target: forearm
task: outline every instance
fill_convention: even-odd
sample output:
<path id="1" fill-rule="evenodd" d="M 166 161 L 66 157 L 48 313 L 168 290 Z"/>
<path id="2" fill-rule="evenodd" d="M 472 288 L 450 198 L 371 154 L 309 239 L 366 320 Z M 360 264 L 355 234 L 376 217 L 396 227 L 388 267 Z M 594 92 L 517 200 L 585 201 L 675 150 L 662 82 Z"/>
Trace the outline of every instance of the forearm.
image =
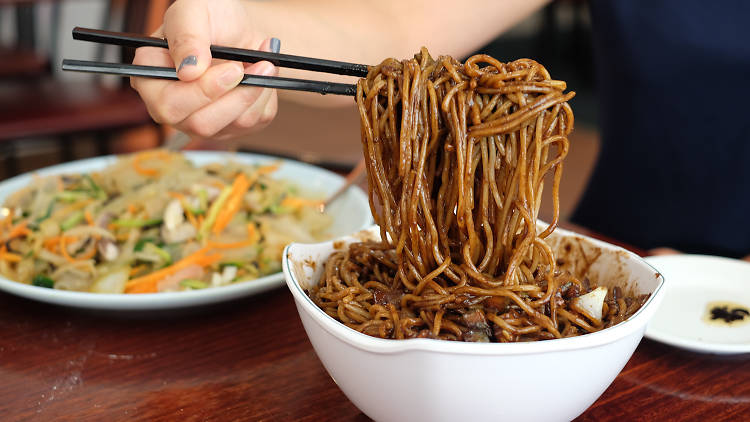
<path id="1" fill-rule="evenodd" d="M 447 54 L 457 57 L 465 56 L 493 39 L 545 3 L 548 0 L 465 0 L 459 3 L 447 0 L 381 0 L 377 1 L 333 0 L 322 1 L 296 0 L 252 1 L 248 0 L 245 5 L 249 27 L 256 39 L 271 36 L 281 39 L 283 53 L 370 64 L 378 63 L 387 57 L 407 58 L 425 46 L 435 55 Z M 319 105 L 334 105 L 351 104 L 351 98 L 331 96 L 320 96 L 303 93 L 283 92 L 281 96 L 297 101 Z M 353 82 L 353 78 L 282 69 L 281 76 Z"/>

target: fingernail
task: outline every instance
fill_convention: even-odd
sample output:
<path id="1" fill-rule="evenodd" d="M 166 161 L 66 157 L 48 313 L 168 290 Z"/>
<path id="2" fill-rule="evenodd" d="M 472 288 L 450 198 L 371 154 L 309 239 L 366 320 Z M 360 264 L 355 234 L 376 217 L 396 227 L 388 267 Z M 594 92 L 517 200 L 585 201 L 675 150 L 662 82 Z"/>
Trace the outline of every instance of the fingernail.
<path id="1" fill-rule="evenodd" d="M 193 55 L 188 55 L 190 56 L 185 57 L 178 68 L 178 73 L 184 66 L 188 65 L 189 66 L 193 66 L 197 65 L 197 56 Z"/>
<path id="2" fill-rule="evenodd" d="M 274 37 L 275 38 L 271 38 L 270 43 L 270 48 L 271 52 L 275 53 L 279 53 L 280 49 L 280 44 L 281 44 L 279 39 Z"/>
<path id="3" fill-rule="evenodd" d="M 227 87 L 233 87 L 237 85 L 242 79 L 243 75 L 243 69 L 239 66 L 230 66 L 219 78 L 219 82 L 222 86 Z"/>

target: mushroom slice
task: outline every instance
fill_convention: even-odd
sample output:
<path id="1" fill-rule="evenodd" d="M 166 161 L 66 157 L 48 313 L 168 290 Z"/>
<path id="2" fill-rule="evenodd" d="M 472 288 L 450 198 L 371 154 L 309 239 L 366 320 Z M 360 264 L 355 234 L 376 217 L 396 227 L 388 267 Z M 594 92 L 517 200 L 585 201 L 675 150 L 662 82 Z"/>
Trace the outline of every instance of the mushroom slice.
<path id="1" fill-rule="evenodd" d="M 173 231 L 184 222 L 183 208 L 180 201 L 177 199 L 172 199 L 168 204 L 165 209 L 164 214 L 164 225 L 168 231 Z"/>
<path id="2" fill-rule="evenodd" d="M 97 242 L 97 247 L 100 254 L 104 260 L 110 262 L 115 260 L 119 255 L 119 249 L 117 245 L 110 239 L 103 238 Z"/>

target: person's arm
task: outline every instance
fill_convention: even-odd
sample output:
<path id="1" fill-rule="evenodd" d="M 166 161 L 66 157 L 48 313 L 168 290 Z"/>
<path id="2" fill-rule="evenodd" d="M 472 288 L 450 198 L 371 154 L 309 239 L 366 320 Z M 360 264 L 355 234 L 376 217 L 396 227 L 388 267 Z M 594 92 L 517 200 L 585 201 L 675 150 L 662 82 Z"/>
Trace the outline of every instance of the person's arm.
<path id="1" fill-rule="evenodd" d="M 469 54 L 492 40 L 545 3 L 545 0 L 390 0 L 368 1 L 336 0 L 320 1 L 298 0 L 247 2 L 248 11 L 256 37 L 273 36 L 282 39 L 284 53 L 367 64 L 376 64 L 389 57 L 400 59 L 412 57 L 424 45 L 435 57 L 446 54 L 459 58 Z M 330 104 L 350 103 L 351 99 L 333 96 L 319 96 L 296 93 L 280 93 L 307 103 Z M 319 76 L 326 79 L 352 82 L 352 78 L 340 77 L 281 69 L 282 76 L 301 77 Z"/>
<path id="2" fill-rule="evenodd" d="M 295 0 L 256 1 L 242 0 L 179 0 L 168 9 L 162 29 L 156 35 L 167 37 L 170 44 L 169 52 L 153 48 L 138 48 L 134 64 L 179 67 L 179 82 L 135 78 L 131 83 L 140 93 L 156 121 L 173 125 L 186 132 L 200 137 L 231 138 L 256 130 L 271 121 L 276 114 L 277 100 L 275 90 L 255 88 L 234 89 L 243 73 L 294 77 L 354 82 L 352 78 L 277 68 L 266 62 L 243 66 L 238 63 L 211 61 L 209 44 L 216 44 L 242 48 L 270 50 L 272 38 L 280 39 L 283 53 L 376 65 L 386 57 L 409 58 L 425 45 L 434 56 L 445 54 L 461 57 L 477 49 L 544 4 L 548 0 L 464 0 L 460 2 L 445 0 L 380 0 L 376 1 L 332 0 L 325 1 Z M 351 104 L 352 98 L 283 92 L 284 97 L 314 105 L 336 105 Z"/>

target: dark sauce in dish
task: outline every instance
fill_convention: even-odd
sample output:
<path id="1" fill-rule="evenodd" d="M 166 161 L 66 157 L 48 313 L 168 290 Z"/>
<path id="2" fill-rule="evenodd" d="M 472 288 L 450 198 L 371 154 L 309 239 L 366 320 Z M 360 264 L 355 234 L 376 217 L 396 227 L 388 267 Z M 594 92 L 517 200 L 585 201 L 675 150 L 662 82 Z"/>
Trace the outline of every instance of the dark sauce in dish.
<path id="1" fill-rule="evenodd" d="M 710 322 L 725 325 L 739 325 L 750 321 L 750 311 L 744 305 L 728 302 L 712 302 L 708 304 L 706 318 Z"/>

